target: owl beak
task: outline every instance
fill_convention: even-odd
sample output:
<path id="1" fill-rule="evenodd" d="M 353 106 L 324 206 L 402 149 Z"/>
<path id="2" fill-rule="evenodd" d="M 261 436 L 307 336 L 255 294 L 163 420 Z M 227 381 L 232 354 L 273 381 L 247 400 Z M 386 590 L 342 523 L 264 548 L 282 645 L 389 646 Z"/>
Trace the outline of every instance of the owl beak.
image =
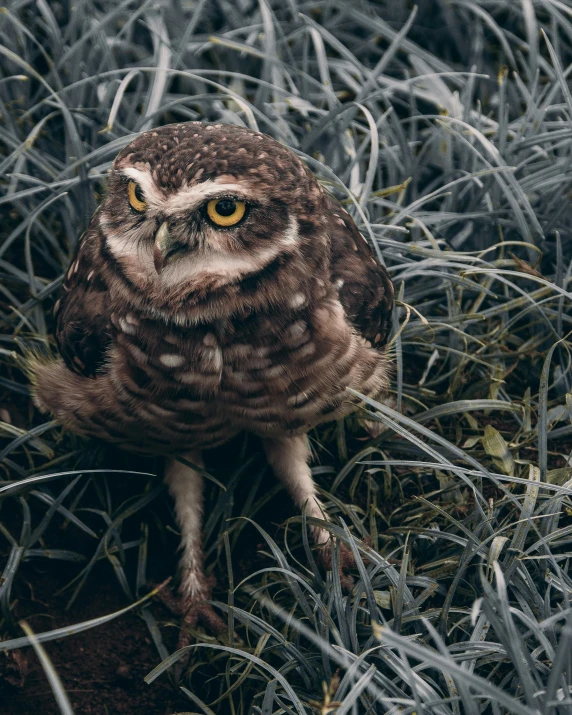
<path id="1" fill-rule="evenodd" d="M 169 234 L 167 222 L 163 222 L 159 228 L 155 236 L 153 255 L 153 260 L 156 271 L 159 275 L 171 256 L 180 251 L 183 247 L 178 241 Z"/>

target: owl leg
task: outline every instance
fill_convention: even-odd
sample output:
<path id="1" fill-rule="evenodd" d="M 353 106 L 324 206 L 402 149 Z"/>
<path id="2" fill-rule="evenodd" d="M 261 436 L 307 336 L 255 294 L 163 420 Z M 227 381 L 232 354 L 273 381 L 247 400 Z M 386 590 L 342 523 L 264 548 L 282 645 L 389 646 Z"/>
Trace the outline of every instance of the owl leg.
<path id="1" fill-rule="evenodd" d="M 262 441 L 267 459 L 276 476 L 286 488 L 296 505 L 305 511 L 308 516 L 324 520 L 327 516 L 317 495 L 309 464 L 311 454 L 307 435 L 299 435 L 291 437 L 275 438 L 267 438 Z M 332 547 L 329 530 L 320 527 L 310 527 L 314 541 L 319 548 L 320 559 L 326 568 L 332 568 Z M 340 543 L 340 556 L 339 569 L 342 586 L 345 590 L 349 590 L 353 584 L 353 579 L 345 570 L 355 566 L 355 561 L 351 552 L 346 546 Z"/>
<path id="2" fill-rule="evenodd" d="M 175 513 L 181 532 L 181 547 L 183 552 L 180 562 L 181 579 L 179 589 L 179 600 L 177 609 L 182 617 L 182 627 L 179 639 L 179 649 L 190 642 L 189 628 L 193 628 L 200 622 L 216 635 L 226 629 L 225 623 L 205 601 L 210 601 L 213 583 L 211 579 L 206 579 L 203 569 L 202 530 L 203 504 L 203 477 L 199 472 L 175 459 L 168 458 L 166 464 L 164 477 L 175 503 Z M 186 460 L 200 467 L 203 465 L 201 453 L 197 451 L 183 455 Z"/>
<path id="3" fill-rule="evenodd" d="M 325 512 L 317 495 L 309 464 L 311 454 L 306 434 L 297 436 L 280 438 L 267 438 L 263 440 L 263 446 L 268 462 L 279 480 L 284 485 L 294 502 L 300 509 L 304 509 L 307 516 L 318 518 L 323 520 L 327 518 Z M 325 528 L 311 526 L 311 530 L 314 541 L 318 545 L 329 544 L 330 534 Z"/>

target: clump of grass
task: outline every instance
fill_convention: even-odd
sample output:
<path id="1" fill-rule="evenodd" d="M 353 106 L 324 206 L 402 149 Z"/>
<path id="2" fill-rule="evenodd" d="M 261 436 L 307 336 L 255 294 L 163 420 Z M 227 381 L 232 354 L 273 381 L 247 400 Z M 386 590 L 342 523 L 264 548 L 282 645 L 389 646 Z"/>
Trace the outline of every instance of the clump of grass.
<path id="1" fill-rule="evenodd" d="M 160 482 L 148 474 L 131 475 L 127 491 L 116 490 L 114 471 L 155 472 L 68 435 L 33 411 L 23 370 L 24 351 L 50 349 L 51 307 L 70 254 L 96 205 L 112 158 L 139 131 L 168 122 L 200 119 L 242 124 L 268 133 L 300 153 L 329 189 L 341 198 L 392 274 L 398 298 L 391 346 L 395 364 L 395 409 L 365 399 L 363 416 L 383 423 L 378 438 L 368 441 L 355 420 L 313 434 L 319 464 L 314 470 L 333 522 L 328 528 L 354 551 L 359 568 L 352 594 L 343 595 L 336 570 L 326 576 L 316 568 L 301 518 L 274 534 L 256 524 L 277 489 L 261 492 L 262 466 L 245 451 L 221 483 L 211 483 L 206 531 L 209 563 L 227 564 L 227 592 L 219 589 L 219 606 L 229 618 L 229 635 L 217 642 L 198 633 L 184 687 L 191 706 L 205 713 L 501 713 L 572 713 L 570 540 L 572 408 L 570 358 L 572 247 L 572 9 L 560 0 L 508 4 L 502 0 L 402 2 L 277 2 L 117 3 L 84 1 L 73 9 L 65 3 L 11 2 L 1 15 L 3 77 L 0 81 L 2 242 L 0 252 L 3 478 L 3 577 L 0 581 L 2 649 L 20 647 L 11 594 L 23 561 L 61 560 L 79 564 L 69 597 L 77 595 L 97 562 L 106 560 L 130 603 L 144 595 L 154 511 L 164 495 Z M 169 654 L 162 637 L 165 629 L 146 602 L 141 607 L 162 662 L 147 680 L 151 682 L 179 656 Z M 237 581 L 233 569 L 252 533 L 265 543 L 259 563 Z M 56 525 L 65 522 L 70 537 L 63 546 L 56 538 Z M 76 547 L 72 533 L 85 536 L 85 546 Z M 37 635 L 40 642 L 63 635 L 55 632 Z"/>

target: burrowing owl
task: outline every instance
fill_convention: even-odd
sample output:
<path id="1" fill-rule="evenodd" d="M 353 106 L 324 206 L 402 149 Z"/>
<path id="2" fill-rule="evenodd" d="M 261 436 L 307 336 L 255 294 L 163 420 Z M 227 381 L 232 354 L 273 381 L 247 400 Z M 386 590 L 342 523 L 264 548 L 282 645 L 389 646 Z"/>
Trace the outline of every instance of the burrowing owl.
<path id="1" fill-rule="evenodd" d="M 236 126 L 192 122 L 166 126 L 140 135 L 118 155 L 110 172 L 108 193 L 78 245 L 56 304 L 58 361 L 35 365 L 34 388 L 35 402 L 73 432 L 100 438 L 130 451 L 166 455 L 165 479 L 174 498 L 183 546 L 180 593 L 188 624 L 202 618 L 212 629 L 220 627 L 220 620 L 203 602 L 210 598 L 210 588 L 203 574 L 201 540 L 202 474 L 177 460 L 177 456 L 202 467 L 201 451 L 222 444 L 243 430 L 258 435 L 278 479 L 282 481 L 298 506 L 312 516 L 323 518 L 311 475 L 306 434 L 312 427 L 347 415 L 357 408 L 346 387 L 377 397 L 388 387 L 388 361 L 384 350 L 394 294 L 391 281 L 344 208 L 322 188 L 306 165 L 290 150 L 268 136 Z M 316 543 L 325 543 L 329 532 L 315 528 Z"/>

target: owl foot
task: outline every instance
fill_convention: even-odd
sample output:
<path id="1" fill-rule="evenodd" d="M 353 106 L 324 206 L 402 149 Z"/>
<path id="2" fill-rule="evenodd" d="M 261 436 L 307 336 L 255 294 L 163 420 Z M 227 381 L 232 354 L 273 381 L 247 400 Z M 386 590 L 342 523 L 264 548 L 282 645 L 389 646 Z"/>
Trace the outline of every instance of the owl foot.
<path id="1" fill-rule="evenodd" d="M 370 438 L 373 439 L 377 437 L 384 432 L 388 428 L 383 423 L 371 420 L 363 420 L 363 426 L 369 435 Z"/>
<path id="2" fill-rule="evenodd" d="M 170 588 L 162 587 L 157 594 L 162 603 L 168 608 L 171 613 L 181 619 L 181 628 L 177 646 L 178 650 L 192 643 L 192 632 L 198 625 L 202 625 L 211 635 L 218 636 L 228 628 L 226 624 L 207 601 L 210 600 L 215 580 L 212 576 L 205 579 L 200 595 L 176 595 Z"/>
<path id="3" fill-rule="evenodd" d="M 192 634 L 199 624 L 204 627 L 210 635 L 216 636 L 220 635 L 227 630 L 227 625 L 207 601 L 210 600 L 215 581 L 214 577 L 204 578 L 200 595 L 196 594 L 192 596 L 173 593 L 170 588 L 161 587 L 157 595 L 160 600 L 169 610 L 172 614 L 180 619 L 180 629 L 176 649 L 178 651 L 190 645 L 196 640 Z M 189 662 L 190 652 L 186 650 L 176 662 L 172 669 L 172 676 L 176 685 L 180 682 Z"/>
<path id="4" fill-rule="evenodd" d="M 227 630 L 227 625 L 215 611 L 211 605 L 201 598 L 186 597 L 181 600 L 181 619 L 179 635 L 177 645 L 177 650 L 181 650 L 196 640 L 192 633 L 200 623 L 212 636 L 219 636 Z M 180 681 L 189 663 L 190 657 L 190 651 L 185 651 L 175 665 L 174 674 L 176 681 Z"/>
<path id="5" fill-rule="evenodd" d="M 375 420 L 362 419 L 361 422 L 363 426 L 368 433 L 370 438 L 374 439 L 387 430 L 387 426 L 383 422 Z M 397 410 L 397 398 L 393 395 L 389 395 L 379 401 L 393 410 Z"/>
<path id="6" fill-rule="evenodd" d="M 347 572 L 356 568 L 356 562 L 352 552 L 346 545 L 340 542 L 339 545 L 339 561 L 337 564 L 342 590 L 345 593 L 349 593 L 352 589 L 354 585 L 354 577 Z M 333 550 L 331 541 L 323 545 L 319 546 L 317 553 L 319 561 L 326 570 L 331 570 L 335 567 Z"/>
<path id="7" fill-rule="evenodd" d="M 220 635 L 227 630 L 227 625 L 220 616 L 216 613 L 211 604 L 205 602 L 205 598 L 198 599 L 190 598 L 186 598 L 182 600 L 181 609 L 181 631 L 179 637 L 178 649 L 189 644 L 190 631 L 201 625 L 212 635 L 216 636 Z"/>

